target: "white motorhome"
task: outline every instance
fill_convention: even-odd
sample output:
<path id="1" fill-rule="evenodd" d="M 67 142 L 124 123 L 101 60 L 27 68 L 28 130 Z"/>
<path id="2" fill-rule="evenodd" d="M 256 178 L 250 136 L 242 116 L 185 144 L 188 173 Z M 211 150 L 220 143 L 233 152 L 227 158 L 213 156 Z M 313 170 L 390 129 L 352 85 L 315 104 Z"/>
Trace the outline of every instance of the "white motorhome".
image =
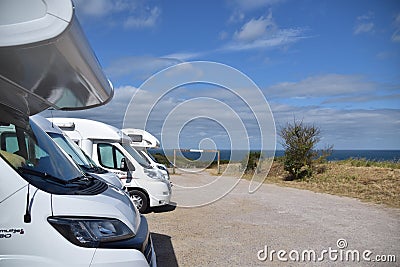
<path id="1" fill-rule="evenodd" d="M 166 166 L 157 162 L 147 150 L 153 148 L 159 148 L 160 144 L 159 140 L 153 135 L 145 130 L 139 129 L 130 128 L 126 128 L 121 130 L 131 138 L 131 146 L 137 150 L 148 162 L 152 166 L 161 170 L 164 176 L 169 180 L 169 174 L 168 170 Z"/>
<path id="2" fill-rule="evenodd" d="M 74 141 L 99 165 L 107 170 L 115 172 L 123 182 L 128 191 L 133 198 L 140 212 L 144 212 L 150 207 L 160 206 L 169 204 L 171 196 L 171 185 L 169 181 L 163 177 L 159 170 L 152 168 L 142 156 L 134 149 L 130 145 L 131 139 L 121 131 L 114 127 L 97 121 L 77 118 L 48 118 L 59 127 Z"/>
<path id="3" fill-rule="evenodd" d="M 114 173 L 106 170 L 100 167 L 86 155 L 82 149 L 66 135 L 65 135 L 60 128 L 45 118 L 39 115 L 35 115 L 30 118 L 55 141 L 67 155 L 71 157 L 74 161 L 83 171 L 89 175 L 93 176 L 120 188 L 124 190 L 124 186 L 118 176 Z"/>
<path id="4" fill-rule="evenodd" d="M 33 120 L 28 117 L 50 107 L 67 110 L 74 109 L 82 109 L 104 104 L 111 99 L 113 92 L 81 30 L 74 14 L 73 6 L 71 0 L 62 0 L 54 1 L 14 0 L 0 2 L 0 182 L 0 266 L 103 266 L 142 266 L 155 265 L 155 256 L 146 219 L 140 215 L 128 195 L 120 189 L 85 174 Z"/>

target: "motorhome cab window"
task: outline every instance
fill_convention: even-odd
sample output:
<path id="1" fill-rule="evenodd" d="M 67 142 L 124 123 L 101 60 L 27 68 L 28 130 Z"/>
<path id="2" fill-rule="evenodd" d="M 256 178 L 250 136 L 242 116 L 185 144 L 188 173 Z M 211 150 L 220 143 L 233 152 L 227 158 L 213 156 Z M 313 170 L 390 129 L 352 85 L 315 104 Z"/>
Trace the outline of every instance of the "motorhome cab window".
<path id="1" fill-rule="evenodd" d="M 87 157 L 78 146 L 73 141 L 61 134 L 53 133 L 48 133 L 51 137 L 68 155 L 81 167 L 86 171 L 91 170 L 95 168 L 95 165 L 90 162 L 87 158 Z"/>
<path id="2" fill-rule="evenodd" d="M 150 168 L 151 166 L 135 149 L 130 146 L 130 144 L 123 143 L 122 145 L 125 150 L 142 166 L 146 168 Z"/>
<path id="3" fill-rule="evenodd" d="M 151 165 L 151 164 L 150 160 L 142 153 L 146 153 L 143 151 L 137 151 L 141 154 L 141 158 L 142 156 L 144 160 L 150 165 Z"/>
<path id="4" fill-rule="evenodd" d="M 72 161 L 65 157 L 65 156 L 57 146 L 35 123 L 31 122 L 27 128 L 23 128 L 13 124 L 5 123 L 0 123 L 0 154 L 2 158 L 30 183 L 43 190 L 52 193 L 74 193 L 69 191 L 77 189 L 73 182 L 82 178 L 83 174 Z M 89 186 L 89 183 L 80 182 L 79 190 L 86 186 Z"/>
<path id="5" fill-rule="evenodd" d="M 121 169 L 121 163 L 123 158 L 125 158 L 121 151 L 113 145 L 105 143 L 102 143 L 98 144 L 98 149 L 99 161 L 101 165 L 107 168 L 114 169 Z"/>
<path id="6" fill-rule="evenodd" d="M 1 132 L 1 155 L 16 169 L 26 166 L 34 167 L 38 165 L 38 159 L 48 157 L 48 154 L 36 146 L 33 138 L 31 138 L 28 132 L 11 124 L 5 125 L 0 126 Z"/>

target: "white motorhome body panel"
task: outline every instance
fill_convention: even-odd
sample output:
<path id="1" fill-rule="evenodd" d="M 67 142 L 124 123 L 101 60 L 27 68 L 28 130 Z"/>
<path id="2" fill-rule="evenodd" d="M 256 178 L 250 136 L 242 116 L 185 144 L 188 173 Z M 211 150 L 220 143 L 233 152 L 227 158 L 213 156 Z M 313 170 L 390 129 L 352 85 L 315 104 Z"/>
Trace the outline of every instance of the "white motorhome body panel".
<path id="1" fill-rule="evenodd" d="M 160 143 L 158 139 L 150 133 L 144 130 L 140 129 L 129 128 L 125 128 L 121 130 L 131 138 L 131 142 L 132 146 L 138 149 L 143 150 L 147 148 L 156 148 L 160 146 Z"/>
<path id="2" fill-rule="evenodd" d="M 52 267 L 56 266 L 67 267 L 73 266 L 112 267 L 116 266 L 120 267 L 127 266 L 148 266 L 147 260 L 139 250 L 131 249 L 102 249 L 78 247 L 67 240 L 54 228 L 48 223 L 47 218 L 54 215 L 65 215 L 69 212 L 73 215 L 77 215 L 76 211 L 81 210 L 83 206 L 86 211 L 80 213 L 91 217 L 97 215 L 96 210 L 109 217 L 116 218 L 115 215 L 114 211 L 119 210 L 121 216 L 117 218 L 121 219 L 125 218 L 126 209 L 120 200 L 110 196 L 107 200 L 112 202 L 104 204 L 100 207 L 92 202 L 90 205 L 93 209 L 89 210 L 85 203 L 68 199 L 69 196 L 53 196 L 53 202 L 51 194 L 38 190 L 34 187 L 30 185 L 30 211 L 32 218 L 31 223 L 23 223 L 23 218 L 26 205 L 27 185 L 25 187 L 9 197 L 0 206 L 0 213 L 9 215 L 7 216 L 0 216 L 0 231 L 4 238 L 0 238 L 0 246 L 1 250 L 0 261 L 0 266 L 17 266 Z M 106 212 L 110 206 L 118 206 L 112 211 Z M 152 261 L 156 261 L 154 250 L 152 247 Z M 18 175 L 14 172 L 14 179 L 19 179 Z M 82 199 L 89 200 L 90 196 Z M 55 211 L 53 214 L 52 207 L 52 203 Z"/>
<path id="3" fill-rule="evenodd" d="M 102 217 L 109 218 L 110 216 L 118 218 L 136 233 L 140 222 L 140 218 L 137 214 L 137 211 L 132 202 L 123 190 L 121 190 L 114 187 L 109 187 L 104 193 L 96 195 L 90 197 L 84 196 L 58 195 L 53 195 L 53 216 L 63 215 L 64 216 L 83 216 Z M 103 208 L 107 205 L 107 209 Z"/>
<path id="4" fill-rule="evenodd" d="M 129 142 L 130 138 L 121 131 L 115 127 L 98 121 L 91 120 L 78 118 L 49 118 L 47 119 L 53 122 L 74 140 L 79 138 L 81 140 L 105 140 L 119 142 Z"/>
<path id="5" fill-rule="evenodd" d="M 86 249 L 77 247 L 68 241 L 62 236 L 47 222 L 47 217 L 52 216 L 51 203 L 51 194 L 38 190 L 34 187 L 30 185 L 30 196 L 29 200 L 31 219 L 31 223 L 24 223 L 23 218 L 27 203 L 27 186 L 12 195 L 0 204 L 0 213 L 8 216 L 0 216 L 0 229 L 6 238 L 0 238 L 0 246 L 1 250 L 0 261 L 0 266 L 43 266 L 47 267 L 54 266 L 80 266 L 84 262 L 88 264 L 94 255 L 96 249 Z M 79 257 L 69 257 L 66 262 L 65 255 L 76 255 L 78 250 Z M 14 171 L 13 179 L 18 179 L 19 175 Z M 40 243 L 32 243 L 32 241 L 40 241 Z"/>
<path id="6" fill-rule="evenodd" d="M 28 184 L 22 177 L 15 177 L 16 175 L 15 171 L 3 160 L 0 158 L 1 181 L 2 185 L 0 187 L 0 205 L 8 197 L 13 193 L 16 192 L 21 189 Z M 0 216 L 0 221 L 2 221 L 2 219 L 6 216 Z M 0 150 L 0 154 L 2 153 Z"/>
<path id="7" fill-rule="evenodd" d="M 127 253 L 127 250 L 117 250 L 103 249 L 99 249 L 94 256 L 92 261 L 90 267 L 113 267 L 117 266 L 124 267 L 148 267 L 149 265 L 143 256 L 143 254 L 136 250 L 129 250 L 129 253 Z M 156 256 L 152 247 L 152 258 L 151 267 L 156 267 Z"/>

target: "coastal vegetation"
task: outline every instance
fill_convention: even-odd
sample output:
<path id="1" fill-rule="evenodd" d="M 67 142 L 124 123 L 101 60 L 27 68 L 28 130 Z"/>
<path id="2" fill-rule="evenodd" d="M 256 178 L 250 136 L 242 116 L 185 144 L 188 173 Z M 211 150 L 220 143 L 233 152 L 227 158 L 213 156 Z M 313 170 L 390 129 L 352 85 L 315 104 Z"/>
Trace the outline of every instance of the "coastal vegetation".
<path id="1" fill-rule="evenodd" d="M 313 175 L 293 180 L 284 167 L 284 157 L 277 157 L 274 161 L 269 171 L 266 169 L 261 169 L 258 173 L 242 175 L 244 179 L 252 179 L 254 175 L 262 177 L 267 175 L 264 183 L 276 184 L 280 186 L 285 186 L 309 190 L 316 192 L 324 193 L 355 198 L 368 202 L 379 204 L 384 204 L 391 207 L 400 208 L 400 162 L 384 161 L 372 161 L 364 159 L 357 159 L 351 158 L 346 160 L 326 162 L 315 164 Z M 235 175 L 235 169 L 239 168 L 239 163 L 237 168 L 230 167 L 224 175 Z"/>
<path id="2" fill-rule="evenodd" d="M 289 173 L 289 178 L 293 180 L 312 176 L 314 169 L 315 163 L 325 161 L 330 154 L 333 148 L 333 145 L 321 151 L 316 150 L 315 148 L 321 138 L 320 136 L 321 132 L 320 128 L 314 125 L 306 124 L 301 121 L 294 120 L 292 123 L 288 123 L 279 130 L 279 135 L 282 139 L 281 143 L 285 151 L 283 158 L 284 170 Z"/>

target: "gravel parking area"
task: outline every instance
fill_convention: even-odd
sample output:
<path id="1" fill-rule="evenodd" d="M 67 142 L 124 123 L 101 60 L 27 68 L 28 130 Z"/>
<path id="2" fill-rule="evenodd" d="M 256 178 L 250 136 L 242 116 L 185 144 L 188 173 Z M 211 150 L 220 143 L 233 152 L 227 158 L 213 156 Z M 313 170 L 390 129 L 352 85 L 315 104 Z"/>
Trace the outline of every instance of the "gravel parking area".
<path id="1" fill-rule="evenodd" d="M 150 227 L 157 256 L 158 266 L 296 266 L 400 266 L 400 210 L 364 203 L 354 199 L 265 184 L 254 194 L 247 193 L 249 181 L 243 180 L 230 193 L 223 198 L 211 204 L 196 208 L 173 207 L 158 208 L 146 214 Z M 172 175 L 171 181 L 179 184 L 182 179 L 196 181 L 203 179 L 215 179 L 207 173 Z M 380 255 L 387 256 L 394 255 L 397 262 L 376 263 L 375 258 Z M 361 262 L 354 262 L 350 250 L 359 252 Z M 279 261 L 277 253 L 270 255 L 272 250 L 283 250 Z M 362 257 L 365 250 L 371 262 L 364 261 Z M 316 252 L 314 263 L 311 250 Z M 343 239 L 340 244 L 336 244 L 339 239 Z M 265 252 L 268 247 L 267 258 Z M 266 259 L 261 261 L 258 257 Z M 310 254 L 311 262 L 308 258 Z"/>

